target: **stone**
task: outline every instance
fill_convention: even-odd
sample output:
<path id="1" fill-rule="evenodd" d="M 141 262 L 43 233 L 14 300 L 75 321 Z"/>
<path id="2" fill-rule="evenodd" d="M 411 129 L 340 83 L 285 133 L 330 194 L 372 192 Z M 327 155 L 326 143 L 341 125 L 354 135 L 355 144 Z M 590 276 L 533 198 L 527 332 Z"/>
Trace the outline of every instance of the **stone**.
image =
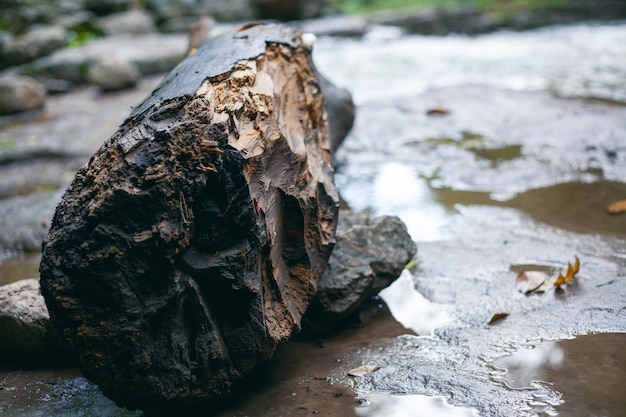
<path id="1" fill-rule="evenodd" d="M 355 37 L 363 36 L 367 31 L 369 27 L 369 23 L 367 19 L 361 16 L 338 15 L 334 16 L 293 22 L 294 25 L 304 32 L 310 32 L 320 36 Z"/>
<path id="2" fill-rule="evenodd" d="M 79 47 L 61 50 L 49 56 L 35 60 L 28 70 L 37 77 L 66 80 L 76 84 L 88 83 L 87 74 L 89 66 L 103 57 L 114 57 L 128 61 L 136 65 L 142 76 L 167 72 L 177 65 L 186 56 L 187 44 L 187 37 L 183 34 L 149 34 L 137 35 L 128 34 L 112 37 L 100 38 Z"/>
<path id="3" fill-rule="evenodd" d="M 337 87 L 318 71 L 317 73 L 321 91 L 324 96 L 324 102 L 328 116 L 329 133 L 331 146 L 331 149 L 334 153 L 339 147 L 353 126 L 356 110 L 350 91 L 344 88 Z"/>
<path id="4" fill-rule="evenodd" d="M 0 114 L 9 114 L 38 109 L 44 106 L 47 95 L 46 89 L 43 85 L 33 78 L 24 76 L 9 76 L 0 78 Z"/>
<path id="5" fill-rule="evenodd" d="M 143 10 L 130 10 L 113 14 L 100 18 L 98 22 L 98 27 L 105 35 L 110 36 L 124 34 L 145 34 L 159 32 L 154 22 L 151 14 Z"/>
<path id="6" fill-rule="evenodd" d="M 205 15 L 214 17 L 216 20 L 225 22 L 250 20 L 255 18 L 250 2 L 252 0 L 232 0 L 228 1 L 216 0 L 145 0 L 145 7 L 153 13 L 157 21 L 165 21 L 183 16 L 194 16 L 199 17 Z"/>
<path id="7" fill-rule="evenodd" d="M 365 300 L 377 294 L 398 278 L 407 264 L 416 254 L 417 246 L 408 233 L 406 226 L 400 219 L 394 216 L 383 216 L 372 219 L 365 213 L 340 210 L 337 234 L 337 242 L 325 271 L 318 285 L 317 293 L 307 313 L 307 323 L 314 328 L 325 327 L 331 323 L 344 319 L 357 309 Z"/>
<path id="8" fill-rule="evenodd" d="M 47 55 L 65 46 L 68 38 L 65 28 L 58 26 L 39 26 L 32 29 L 23 35 L 17 37 L 11 42 L 5 43 L 2 52 L 1 61 L 3 61 L 5 66 L 19 65 L 30 62 L 37 58 Z"/>
<path id="9" fill-rule="evenodd" d="M 112 91 L 125 89 L 135 86 L 142 75 L 136 65 L 124 59 L 115 57 L 108 57 L 95 62 L 90 65 L 87 76 L 88 82 L 97 86 L 106 91 Z"/>
<path id="10" fill-rule="evenodd" d="M 323 7 L 325 2 L 321 0 L 251 0 L 253 7 L 255 7 L 258 17 L 262 19 L 276 19 L 284 21 L 295 20 L 306 18 L 311 18 L 319 16 Z"/>
<path id="11" fill-rule="evenodd" d="M 17 281 L 0 287 L 0 357 L 3 363 L 7 363 L 11 360 L 22 360 L 26 359 L 30 361 L 40 358 L 48 358 L 52 356 L 61 355 L 62 350 L 60 342 L 50 327 L 49 316 L 44 299 L 40 292 L 40 288 L 37 278 Z"/>
<path id="12" fill-rule="evenodd" d="M 136 5 L 136 0 L 83 0 L 85 8 L 99 15 L 106 15 L 114 13 L 122 12 L 130 9 Z"/>

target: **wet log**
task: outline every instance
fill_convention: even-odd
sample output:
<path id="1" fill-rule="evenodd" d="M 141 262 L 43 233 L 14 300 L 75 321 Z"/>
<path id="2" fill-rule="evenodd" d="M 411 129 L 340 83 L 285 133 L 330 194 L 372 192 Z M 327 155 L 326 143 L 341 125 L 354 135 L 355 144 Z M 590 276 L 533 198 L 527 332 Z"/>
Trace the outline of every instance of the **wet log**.
<path id="1" fill-rule="evenodd" d="M 124 407 L 144 410 L 150 415 L 172 415 L 195 410 L 206 410 L 212 400 L 226 393 L 260 361 L 270 358 L 277 346 L 297 331 L 333 248 L 338 208 L 324 106 L 308 48 L 300 33 L 284 25 L 256 25 L 213 40 L 182 62 L 133 113 L 77 174 L 57 208 L 44 246 L 39 279 L 52 322 L 86 377 L 97 383 L 105 394 Z"/>

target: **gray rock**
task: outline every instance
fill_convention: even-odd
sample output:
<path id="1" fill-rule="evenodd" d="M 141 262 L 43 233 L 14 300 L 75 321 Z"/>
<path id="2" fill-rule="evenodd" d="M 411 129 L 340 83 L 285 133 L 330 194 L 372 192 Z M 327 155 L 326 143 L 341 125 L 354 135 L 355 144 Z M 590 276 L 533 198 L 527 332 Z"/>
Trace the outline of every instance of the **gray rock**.
<path id="1" fill-rule="evenodd" d="M 67 34 L 65 28 L 58 26 L 38 26 L 23 35 L 16 38 L 12 42 L 8 42 L 4 44 L 0 61 L 4 62 L 3 66 L 17 65 L 29 62 L 35 59 L 49 54 L 65 46 L 67 42 Z"/>
<path id="2" fill-rule="evenodd" d="M 44 105 L 47 95 L 45 87 L 36 80 L 30 77 L 20 76 L 11 76 L 9 77 L 0 78 L 0 114 L 11 114 L 40 108 Z"/>
<path id="3" fill-rule="evenodd" d="M 186 56 L 187 44 L 187 37 L 183 34 L 156 34 L 134 35 L 129 34 L 97 39 L 91 43 L 75 48 L 70 48 L 59 51 L 49 56 L 34 61 L 28 70 L 39 77 L 66 80 L 76 84 L 83 84 L 87 82 L 87 75 L 89 66 L 103 57 L 114 57 L 128 61 L 136 65 L 142 76 L 167 72 L 174 67 Z"/>
<path id="4" fill-rule="evenodd" d="M 128 34 L 145 34 L 159 32 L 154 22 L 151 14 L 143 10 L 128 10 L 130 11 L 121 12 L 109 15 L 100 19 L 98 23 L 99 28 L 104 34 L 109 36 L 113 35 Z"/>
<path id="5" fill-rule="evenodd" d="M 89 10 L 99 15 L 105 15 L 124 11 L 129 9 L 137 3 L 136 0 L 84 0 L 84 6 Z"/>
<path id="6" fill-rule="evenodd" d="M 432 35 L 444 35 L 455 32 L 466 33 L 483 33 L 491 31 L 495 29 L 499 26 L 494 17 L 488 13 L 482 13 L 471 7 L 463 7 L 453 8 L 424 9 L 413 12 L 383 12 L 373 19 L 376 24 L 402 27 L 408 33 L 414 33 Z"/>
<path id="7" fill-rule="evenodd" d="M 360 37 L 366 33 L 369 27 L 369 23 L 367 19 L 361 16 L 338 15 L 334 16 L 316 19 L 305 20 L 292 23 L 303 32 L 310 32 L 320 36 Z"/>
<path id="8" fill-rule="evenodd" d="M 60 343 L 51 330 L 48 311 L 43 297 L 40 292 L 39 279 L 33 278 L 15 282 L 4 286 L 0 286 L 0 351 L 5 361 L 9 357 L 21 355 L 29 355 L 32 360 L 32 355 L 48 356 L 61 350 Z"/>
<path id="9" fill-rule="evenodd" d="M 228 1 L 216 0 L 145 0 L 145 7 L 153 13 L 158 21 L 164 21 L 183 16 L 195 16 L 199 17 L 205 15 L 213 16 L 217 21 L 238 21 L 254 19 L 255 17 L 250 0 L 232 0 Z"/>
<path id="10" fill-rule="evenodd" d="M 124 59 L 115 57 L 107 57 L 91 64 L 88 71 L 87 78 L 90 83 L 98 86 L 106 91 L 121 90 L 135 86 L 142 75 L 136 65 Z"/>
<path id="11" fill-rule="evenodd" d="M 328 267 L 321 277 L 316 295 L 307 314 L 309 322 L 315 326 L 319 323 L 326 324 L 345 318 L 357 309 L 363 301 L 375 295 L 398 278 L 406 265 L 416 253 L 417 248 L 407 231 L 405 224 L 398 217 L 382 216 L 372 220 L 364 213 L 340 211 L 337 235 L 337 242 L 330 259 Z"/>
<path id="12" fill-rule="evenodd" d="M 276 19 L 285 21 L 299 19 L 310 18 L 319 16 L 325 4 L 325 0 L 250 0 L 257 12 L 259 17 L 263 19 Z"/>
<path id="13" fill-rule="evenodd" d="M 40 193 L 32 193 L 28 195 L 2 199 L 0 201 L 0 252 L 41 252 L 41 244 L 48 231 L 54 210 L 61 197 L 60 193 L 42 192 Z"/>
<path id="14" fill-rule="evenodd" d="M 328 123 L 331 149 L 334 153 L 339 147 L 351 129 L 354 122 L 356 109 L 351 94 L 347 89 L 338 87 L 333 84 L 318 71 L 317 74 L 321 91 L 324 96 L 324 102 L 328 115 Z"/>

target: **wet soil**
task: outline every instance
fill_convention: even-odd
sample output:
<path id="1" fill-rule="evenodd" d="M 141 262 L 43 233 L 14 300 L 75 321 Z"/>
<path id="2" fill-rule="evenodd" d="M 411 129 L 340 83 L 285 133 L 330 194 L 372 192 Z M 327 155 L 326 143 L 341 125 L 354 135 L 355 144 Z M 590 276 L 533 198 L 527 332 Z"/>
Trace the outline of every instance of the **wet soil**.
<path id="1" fill-rule="evenodd" d="M 626 24 L 561 26 L 523 33 L 498 33 L 475 37 L 408 37 L 382 31 L 371 33 L 362 40 L 320 40 L 315 53 L 320 69 L 339 84 L 351 88 L 358 105 L 356 125 L 337 154 L 336 181 L 341 194 L 352 207 L 378 214 L 395 214 L 404 220 L 418 246 L 416 264 L 380 295 L 392 315 L 380 309 L 366 325 L 329 336 L 296 340 L 286 345 L 250 379 L 249 385 L 207 416 L 342 415 L 386 415 L 413 416 L 424 398 L 452 415 L 509 416 L 575 415 L 573 410 L 597 410 L 594 391 L 585 394 L 584 379 L 603 389 L 602 416 L 623 416 L 624 363 L 617 357 L 626 329 L 626 214 L 608 215 L 606 205 L 626 197 L 626 106 L 626 68 L 619 58 L 626 53 Z M 72 375 L 54 380 L 64 396 L 47 402 L 37 393 L 38 383 L 54 378 L 37 370 L 12 385 L 7 378 L 0 393 L 5 415 L 121 416 L 133 415 L 110 404 L 94 386 Z M 581 260 L 580 271 L 571 283 L 526 296 L 518 291 L 514 280 L 520 271 L 542 271 L 552 280 L 577 257 Z M 527 361 L 520 367 L 529 372 L 522 378 L 515 376 L 515 365 L 504 358 L 533 346 L 538 353 L 545 344 L 565 352 L 559 369 L 541 369 Z M 364 364 L 379 368 L 363 377 L 349 377 L 347 372 Z M 524 379 L 517 389 L 507 387 L 505 378 Z M 13 374 L 1 372 L 0 381 Z"/>

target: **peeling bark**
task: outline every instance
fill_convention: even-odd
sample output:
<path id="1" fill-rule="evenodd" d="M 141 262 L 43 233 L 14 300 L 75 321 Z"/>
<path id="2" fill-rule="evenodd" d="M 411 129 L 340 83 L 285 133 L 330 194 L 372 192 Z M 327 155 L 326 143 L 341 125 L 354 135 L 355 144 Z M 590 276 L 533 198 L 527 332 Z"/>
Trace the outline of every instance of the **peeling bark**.
<path id="1" fill-rule="evenodd" d="M 120 405 L 158 415 L 205 407 L 211 400 L 226 393 L 260 361 L 271 357 L 277 345 L 296 333 L 334 244 L 338 203 L 328 139 L 326 113 L 309 55 L 297 31 L 283 25 L 258 25 L 213 41 L 182 62 L 136 110 L 78 173 L 57 208 L 48 237 L 42 246 L 41 287 L 54 325 L 79 363 L 84 374 Z"/>

